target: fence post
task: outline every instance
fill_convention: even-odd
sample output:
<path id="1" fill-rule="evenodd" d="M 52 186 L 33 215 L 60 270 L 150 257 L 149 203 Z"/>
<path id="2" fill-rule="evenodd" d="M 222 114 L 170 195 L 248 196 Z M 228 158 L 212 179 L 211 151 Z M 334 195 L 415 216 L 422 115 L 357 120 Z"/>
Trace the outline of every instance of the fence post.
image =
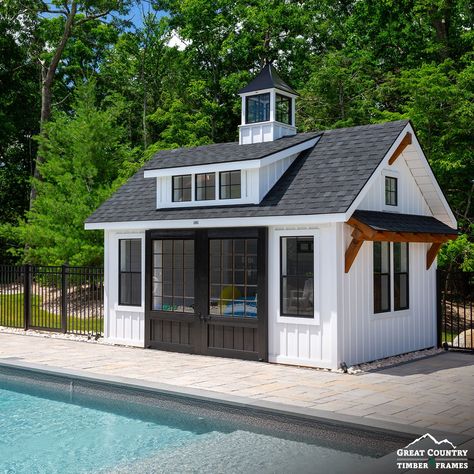
<path id="1" fill-rule="evenodd" d="M 68 265 L 63 263 L 61 274 L 61 328 L 63 333 L 67 333 L 67 279 Z"/>
<path id="2" fill-rule="evenodd" d="M 27 263 L 24 267 L 24 327 L 25 331 L 28 330 L 31 311 L 31 265 Z"/>
<path id="3" fill-rule="evenodd" d="M 442 347 L 442 324 L 443 318 L 442 295 L 442 283 L 441 270 L 437 268 L 436 273 L 436 290 L 437 306 L 436 304 L 437 312 L 437 347 Z"/>

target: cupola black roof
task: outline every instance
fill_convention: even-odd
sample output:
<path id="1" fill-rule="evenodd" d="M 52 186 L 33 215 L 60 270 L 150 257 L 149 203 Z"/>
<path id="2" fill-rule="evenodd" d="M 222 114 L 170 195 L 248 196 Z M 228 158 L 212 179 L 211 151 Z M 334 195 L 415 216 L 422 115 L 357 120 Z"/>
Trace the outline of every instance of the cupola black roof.
<path id="1" fill-rule="evenodd" d="M 240 94 L 262 90 L 272 88 L 274 88 L 291 93 L 292 94 L 298 95 L 296 91 L 287 84 L 279 75 L 277 71 L 272 64 L 266 64 L 259 74 L 246 86 L 238 92 Z"/>

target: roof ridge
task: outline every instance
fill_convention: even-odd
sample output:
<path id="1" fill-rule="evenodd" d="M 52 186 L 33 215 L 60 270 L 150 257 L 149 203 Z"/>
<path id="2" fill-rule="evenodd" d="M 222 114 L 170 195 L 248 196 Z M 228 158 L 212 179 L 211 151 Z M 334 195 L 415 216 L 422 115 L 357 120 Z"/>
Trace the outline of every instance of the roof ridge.
<path id="1" fill-rule="evenodd" d="M 346 127 L 333 128 L 322 130 L 328 133 L 348 130 L 363 129 L 371 128 L 380 127 L 390 124 L 395 124 L 399 123 L 405 125 L 411 122 L 409 119 L 401 119 L 397 120 L 394 120 L 382 122 L 373 123 L 369 124 L 357 125 Z"/>

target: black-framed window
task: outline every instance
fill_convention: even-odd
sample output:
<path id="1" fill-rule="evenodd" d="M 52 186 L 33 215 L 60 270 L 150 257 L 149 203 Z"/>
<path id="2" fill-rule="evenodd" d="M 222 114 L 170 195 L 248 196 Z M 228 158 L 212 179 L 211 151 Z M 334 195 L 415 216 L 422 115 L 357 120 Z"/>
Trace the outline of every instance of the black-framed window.
<path id="1" fill-rule="evenodd" d="M 310 318 L 314 317 L 314 239 L 311 235 L 307 237 L 281 237 L 280 242 L 280 262 L 281 266 L 280 285 L 280 299 L 281 315 L 286 316 L 303 317 Z"/>
<path id="2" fill-rule="evenodd" d="M 394 177 L 386 176 L 385 179 L 385 205 L 396 206 L 398 205 L 398 179 Z"/>
<path id="3" fill-rule="evenodd" d="M 119 239 L 119 305 L 136 306 L 141 306 L 141 239 Z"/>
<path id="4" fill-rule="evenodd" d="M 201 173 L 195 175 L 196 201 L 207 200 L 216 200 L 215 189 L 215 173 Z"/>
<path id="5" fill-rule="evenodd" d="M 152 242 L 153 256 L 152 289 L 152 310 L 187 313 L 185 312 L 194 312 L 194 240 L 190 239 L 157 239 Z"/>
<path id="6" fill-rule="evenodd" d="M 408 309 L 409 307 L 409 244 L 405 242 L 403 243 L 395 242 L 393 245 L 394 280 L 394 311 Z"/>
<path id="7" fill-rule="evenodd" d="M 236 199 L 241 198 L 241 170 L 231 171 L 220 172 L 219 180 L 220 184 L 220 199 Z"/>
<path id="8" fill-rule="evenodd" d="M 209 310 L 211 314 L 227 317 L 238 317 L 257 318 L 257 265 L 258 261 L 257 250 L 257 238 L 239 238 L 237 239 L 210 239 L 209 244 L 209 289 L 210 293 Z"/>
<path id="9" fill-rule="evenodd" d="M 276 94 L 276 120 L 283 123 L 287 124 L 291 124 L 292 114 L 291 102 L 291 98 L 280 94 Z"/>
<path id="10" fill-rule="evenodd" d="M 246 123 L 253 123 L 266 121 L 270 121 L 270 93 L 263 93 L 265 94 L 260 94 L 246 97 Z"/>
<path id="11" fill-rule="evenodd" d="M 192 200 L 192 175 L 181 175 L 179 176 L 172 176 L 172 202 L 186 202 Z"/>
<path id="12" fill-rule="evenodd" d="M 390 242 L 373 242 L 373 265 L 374 299 L 374 313 L 389 312 L 391 307 L 390 300 Z"/>

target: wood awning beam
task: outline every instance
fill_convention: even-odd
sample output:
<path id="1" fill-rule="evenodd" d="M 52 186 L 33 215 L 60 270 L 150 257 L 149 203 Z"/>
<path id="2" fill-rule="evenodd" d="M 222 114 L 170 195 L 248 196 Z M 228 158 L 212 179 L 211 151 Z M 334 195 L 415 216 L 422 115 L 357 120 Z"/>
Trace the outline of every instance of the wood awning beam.
<path id="1" fill-rule="evenodd" d="M 455 234 L 441 234 L 419 233 L 405 233 L 386 231 L 378 231 L 371 237 L 364 235 L 364 240 L 375 241 L 402 242 L 439 243 L 443 243 L 456 238 L 458 236 Z"/>
<path id="2" fill-rule="evenodd" d="M 432 243 L 427 253 L 426 269 L 429 270 L 435 259 L 440 248 L 442 244 L 440 243 Z"/>
<path id="3" fill-rule="evenodd" d="M 412 134 L 409 132 L 407 132 L 394 152 L 387 163 L 391 166 L 402 153 L 408 145 L 412 144 Z"/>

